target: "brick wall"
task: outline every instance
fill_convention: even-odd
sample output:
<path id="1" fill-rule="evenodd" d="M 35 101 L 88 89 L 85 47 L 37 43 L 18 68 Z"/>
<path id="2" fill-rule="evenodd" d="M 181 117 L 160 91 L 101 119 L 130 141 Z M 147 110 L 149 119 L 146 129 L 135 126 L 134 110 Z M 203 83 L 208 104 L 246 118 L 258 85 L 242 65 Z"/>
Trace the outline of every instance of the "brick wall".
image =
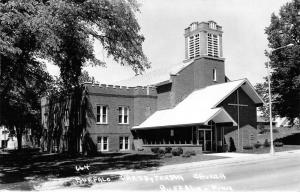
<path id="1" fill-rule="evenodd" d="M 239 103 L 242 104 L 248 105 L 249 106 L 244 106 L 239 108 L 240 118 L 240 137 L 239 141 L 240 145 L 239 144 L 240 148 L 238 149 L 238 131 L 237 126 L 227 127 L 225 127 L 225 132 L 224 132 L 226 140 L 226 142 L 228 145 L 230 144 L 229 139 L 231 137 L 233 138 L 235 145 L 235 146 L 237 150 L 242 150 L 242 147 L 245 146 L 253 145 L 257 140 L 257 134 L 256 117 L 257 119 L 256 112 L 256 107 L 254 102 L 249 97 L 241 88 L 238 89 L 239 93 Z M 233 93 L 222 102 L 218 107 L 222 106 L 231 116 L 238 123 L 238 119 L 237 106 L 232 106 L 228 105 L 229 103 L 234 104 L 238 103 L 237 102 L 237 90 Z M 252 140 L 250 140 L 250 136 Z"/>
<path id="2" fill-rule="evenodd" d="M 254 127 L 258 126 L 257 125 L 256 105 L 255 104 L 251 99 L 241 88 L 238 89 L 239 93 L 239 103 L 242 104 L 249 105 L 247 106 L 239 107 L 240 118 L 240 127 L 245 125 L 248 124 Z M 234 104 L 238 103 L 237 102 L 237 90 L 225 99 L 222 103 L 217 106 L 219 107 L 223 107 L 231 116 L 237 123 L 238 121 L 238 113 L 237 106 L 232 106 L 228 105 L 229 103 Z"/>
<path id="3" fill-rule="evenodd" d="M 219 83 L 225 83 L 225 76 L 224 61 L 223 59 L 219 59 L 208 57 L 201 57 L 197 59 L 192 63 L 188 66 L 181 71 L 180 71 L 178 75 L 172 77 L 172 91 L 171 96 L 174 98 L 171 98 L 172 103 L 171 104 L 172 107 L 176 106 L 180 102 L 186 98 L 189 94 L 195 90 L 208 86 Z M 213 69 L 216 69 L 217 73 L 217 81 L 213 81 Z"/>
<path id="4" fill-rule="evenodd" d="M 132 127 L 141 123 L 149 116 L 156 111 L 156 90 L 152 88 L 143 87 L 131 88 L 115 86 L 97 85 L 88 85 L 87 87 L 89 94 L 89 103 L 90 109 L 88 113 L 88 130 L 94 143 L 97 144 L 97 136 L 103 136 L 108 137 L 108 141 L 109 151 L 119 151 L 119 137 L 129 137 L 130 143 L 130 149 L 134 149 L 133 142 L 133 136 L 131 132 Z M 108 116 L 106 124 L 96 124 L 96 108 L 97 104 L 100 105 L 104 105 L 108 106 Z M 129 124 L 118 124 L 118 117 L 119 113 L 118 108 L 120 106 L 125 106 L 129 107 Z"/>
<path id="5" fill-rule="evenodd" d="M 241 151 L 243 146 L 253 146 L 257 141 L 257 130 L 256 128 L 251 126 L 251 125 L 240 126 L 239 135 L 237 127 L 225 127 L 225 131 L 224 134 L 226 142 L 227 146 L 228 144 L 228 149 L 230 149 L 230 137 L 233 138 L 235 147 L 236 147 L 237 151 Z M 238 141 L 238 135 L 240 136 Z M 238 146 L 238 142 L 240 143 Z"/>

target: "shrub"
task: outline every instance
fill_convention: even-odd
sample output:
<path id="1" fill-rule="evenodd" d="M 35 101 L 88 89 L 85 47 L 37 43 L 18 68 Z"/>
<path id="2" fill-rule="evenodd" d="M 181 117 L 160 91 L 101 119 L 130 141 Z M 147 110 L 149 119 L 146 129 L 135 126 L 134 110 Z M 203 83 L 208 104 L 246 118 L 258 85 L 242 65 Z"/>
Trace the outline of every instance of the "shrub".
<path id="1" fill-rule="evenodd" d="M 196 155 L 195 151 L 186 151 L 185 154 L 189 154 L 191 156 L 195 156 Z"/>
<path id="2" fill-rule="evenodd" d="M 270 147 L 270 144 L 267 139 L 265 139 L 264 146 L 265 147 Z"/>
<path id="3" fill-rule="evenodd" d="M 173 148 L 171 152 L 173 156 L 180 156 L 183 152 L 182 148 L 175 148 L 174 150 Z"/>
<path id="4" fill-rule="evenodd" d="M 167 153 L 163 156 L 166 158 L 171 158 L 172 156 L 172 154 L 171 153 Z"/>
<path id="5" fill-rule="evenodd" d="M 243 146 L 243 149 L 248 150 L 252 150 L 254 148 L 251 146 Z"/>
<path id="6" fill-rule="evenodd" d="M 151 151 L 156 154 L 158 153 L 159 149 L 158 147 L 154 147 L 156 148 L 151 148 Z"/>
<path id="7" fill-rule="evenodd" d="M 171 153 L 172 149 L 171 147 L 166 147 L 165 149 L 165 153 Z"/>
<path id="8" fill-rule="evenodd" d="M 179 150 L 180 154 L 183 154 L 183 149 L 180 147 L 176 148 Z"/>
<path id="9" fill-rule="evenodd" d="M 158 152 L 158 154 L 163 154 L 161 155 L 165 154 L 165 150 L 163 149 L 159 149 Z"/>
<path id="10" fill-rule="evenodd" d="M 283 143 L 278 141 L 276 141 L 275 143 L 274 141 L 274 146 L 277 147 L 282 147 L 283 145 Z"/>
<path id="11" fill-rule="evenodd" d="M 189 153 L 185 152 L 182 156 L 183 157 L 188 158 L 192 155 Z"/>
<path id="12" fill-rule="evenodd" d="M 254 144 L 255 149 L 256 148 L 260 148 L 261 147 L 261 143 L 258 142 Z"/>

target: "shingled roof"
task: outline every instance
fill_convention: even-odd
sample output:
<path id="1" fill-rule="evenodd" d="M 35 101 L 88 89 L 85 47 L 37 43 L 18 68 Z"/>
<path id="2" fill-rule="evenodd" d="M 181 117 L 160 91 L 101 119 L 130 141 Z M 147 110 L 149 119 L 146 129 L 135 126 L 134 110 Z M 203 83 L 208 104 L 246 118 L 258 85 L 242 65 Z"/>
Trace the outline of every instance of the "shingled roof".
<path id="1" fill-rule="evenodd" d="M 231 82 L 218 84 L 210 86 L 197 90 L 193 92 L 175 107 L 171 109 L 157 111 L 146 120 L 141 125 L 133 127 L 133 129 L 144 129 L 164 127 L 173 126 L 178 126 L 198 124 L 207 124 L 211 119 L 217 123 L 228 122 L 232 122 L 235 126 L 236 123 L 231 116 L 227 113 L 225 109 L 218 105 L 223 101 L 236 90 L 241 87 L 245 92 L 253 101 L 257 105 L 263 103 L 262 99 L 258 96 L 254 89 L 247 79 L 242 79 L 234 81 Z"/>

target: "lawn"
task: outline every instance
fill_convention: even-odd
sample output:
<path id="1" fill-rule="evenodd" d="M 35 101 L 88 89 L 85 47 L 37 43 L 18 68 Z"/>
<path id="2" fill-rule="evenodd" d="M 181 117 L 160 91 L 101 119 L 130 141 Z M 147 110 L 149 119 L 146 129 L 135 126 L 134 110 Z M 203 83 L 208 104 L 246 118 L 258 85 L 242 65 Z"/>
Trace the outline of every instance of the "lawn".
<path id="1" fill-rule="evenodd" d="M 15 152 L 7 154 L 0 154 L 0 189 L 14 189 L 18 190 L 23 189 L 32 190 L 33 185 L 46 181 L 52 178 L 63 178 L 72 176 L 100 174 L 106 171 L 117 170 L 135 169 L 136 170 L 151 170 L 161 166 L 166 165 L 199 161 L 203 161 L 223 158 L 216 156 L 209 156 L 200 154 L 187 158 L 179 156 L 173 156 L 168 158 L 163 156 L 159 156 L 151 153 L 140 152 L 128 153 L 114 153 L 100 154 L 91 157 L 75 156 L 71 156 L 67 154 L 45 154 L 37 152 Z M 77 171 L 75 167 L 78 166 L 84 166 L 89 165 L 89 170 L 85 169 L 86 170 Z"/>
<path id="2" fill-rule="evenodd" d="M 270 147 L 265 147 L 261 146 L 261 147 L 257 149 L 255 148 L 248 150 L 243 150 L 243 153 L 261 154 L 262 154 L 271 152 L 270 151 Z M 277 152 L 287 151 L 296 150 L 300 150 L 300 145 L 285 145 L 281 147 L 274 147 L 274 151 Z"/>
<path id="3" fill-rule="evenodd" d="M 275 132 L 273 132 L 274 143 L 277 142 L 283 143 L 283 147 L 274 147 L 275 152 L 287 151 L 294 150 L 299 150 L 300 148 L 300 129 L 295 126 L 294 127 L 288 128 L 282 127 L 278 128 L 274 128 Z M 256 149 L 254 146 L 252 150 L 245 150 L 242 152 L 247 153 L 251 153 L 258 154 L 269 153 L 270 151 L 270 147 L 264 147 L 263 145 L 267 139 L 268 142 L 270 142 L 270 132 L 267 132 L 263 134 L 258 134 L 258 141 L 262 146 L 260 148 Z"/>
<path id="4" fill-rule="evenodd" d="M 273 131 L 273 136 L 274 140 L 283 138 L 287 137 L 291 135 L 300 133 L 300 129 L 296 128 L 297 127 L 287 128 L 282 127 L 280 128 L 275 128 L 273 129 L 277 131 Z M 270 140 L 270 132 L 267 132 L 263 134 L 258 134 L 258 138 L 257 138 L 260 143 L 265 143 L 263 142 L 267 139 L 269 142 Z"/>

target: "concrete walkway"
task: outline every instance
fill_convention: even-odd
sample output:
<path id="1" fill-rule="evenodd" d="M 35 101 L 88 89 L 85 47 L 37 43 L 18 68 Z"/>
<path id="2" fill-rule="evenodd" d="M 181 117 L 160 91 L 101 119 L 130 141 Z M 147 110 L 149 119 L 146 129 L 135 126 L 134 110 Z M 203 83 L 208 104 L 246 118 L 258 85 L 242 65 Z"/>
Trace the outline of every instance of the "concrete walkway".
<path id="1" fill-rule="evenodd" d="M 228 152 L 224 153 L 218 153 L 204 154 L 206 155 L 225 157 L 234 158 L 247 157 L 245 156 L 249 157 L 258 155 L 256 154 L 251 154 L 243 153 L 231 152 Z"/>

